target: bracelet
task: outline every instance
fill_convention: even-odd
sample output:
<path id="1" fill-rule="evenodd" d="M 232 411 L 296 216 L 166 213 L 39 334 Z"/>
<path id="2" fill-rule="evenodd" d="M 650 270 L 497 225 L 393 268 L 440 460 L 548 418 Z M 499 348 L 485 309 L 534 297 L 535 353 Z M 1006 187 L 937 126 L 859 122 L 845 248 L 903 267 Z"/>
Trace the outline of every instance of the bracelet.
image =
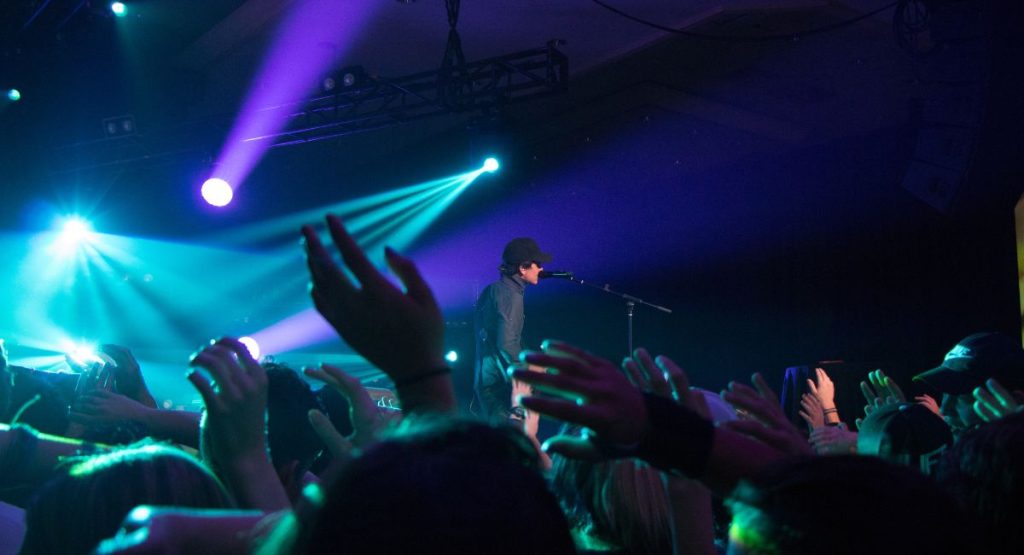
<path id="1" fill-rule="evenodd" d="M 837 413 L 839 411 L 835 408 L 830 408 L 832 409 L 825 409 L 823 410 L 823 414 Z"/>
<path id="2" fill-rule="evenodd" d="M 521 406 L 515 406 L 510 409 L 508 416 L 508 419 L 512 421 L 522 421 L 526 419 L 527 414 L 525 408 Z"/>
<path id="3" fill-rule="evenodd" d="M 403 380 L 393 382 L 396 388 L 406 387 L 413 384 L 418 383 L 437 376 L 451 373 L 451 370 L 448 366 L 432 369 L 422 373 Z"/>

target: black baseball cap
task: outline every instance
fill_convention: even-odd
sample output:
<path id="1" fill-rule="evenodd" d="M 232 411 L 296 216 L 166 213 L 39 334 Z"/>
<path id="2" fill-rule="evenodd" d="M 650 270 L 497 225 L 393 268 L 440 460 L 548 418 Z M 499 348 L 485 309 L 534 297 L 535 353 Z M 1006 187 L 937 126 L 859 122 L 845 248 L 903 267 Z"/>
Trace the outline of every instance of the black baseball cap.
<path id="1" fill-rule="evenodd" d="M 918 375 L 912 378 L 941 393 L 950 394 L 969 394 L 975 387 L 983 387 L 986 380 L 992 378 L 1009 389 L 1024 389 L 1024 351 L 1020 344 L 1004 334 L 993 332 L 974 333 L 963 339 L 947 353 L 941 365 Z"/>
<path id="2" fill-rule="evenodd" d="M 550 254 L 542 252 L 534 239 L 525 237 L 513 239 L 505 246 L 502 257 L 504 263 L 511 266 L 533 261 L 540 263 L 546 263 L 551 261 L 552 257 Z"/>

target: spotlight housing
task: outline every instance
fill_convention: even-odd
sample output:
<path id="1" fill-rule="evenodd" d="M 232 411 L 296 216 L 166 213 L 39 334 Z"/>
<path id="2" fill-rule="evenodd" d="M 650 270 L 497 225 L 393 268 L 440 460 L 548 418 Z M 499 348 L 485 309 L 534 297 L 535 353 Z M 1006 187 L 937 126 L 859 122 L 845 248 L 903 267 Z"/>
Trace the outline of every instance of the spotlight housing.
<path id="1" fill-rule="evenodd" d="M 350 66 L 336 71 L 324 77 L 321 82 L 321 90 L 325 93 L 336 93 L 338 88 L 347 89 L 363 83 L 368 78 L 365 69 L 361 66 Z"/>

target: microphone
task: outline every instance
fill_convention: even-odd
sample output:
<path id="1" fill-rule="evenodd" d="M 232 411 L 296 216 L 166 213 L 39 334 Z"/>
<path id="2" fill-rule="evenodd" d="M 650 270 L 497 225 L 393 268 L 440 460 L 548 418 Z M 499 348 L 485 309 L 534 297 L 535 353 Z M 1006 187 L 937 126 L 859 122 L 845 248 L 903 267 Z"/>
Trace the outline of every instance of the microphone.
<path id="1" fill-rule="evenodd" d="M 573 272 L 560 270 L 553 270 L 549 271 L 545 270 L 539 273 L 539 278 L 542 279 L 556 278 L 559 279 L 567 279 L 572 280 L 574 276 Z"/>

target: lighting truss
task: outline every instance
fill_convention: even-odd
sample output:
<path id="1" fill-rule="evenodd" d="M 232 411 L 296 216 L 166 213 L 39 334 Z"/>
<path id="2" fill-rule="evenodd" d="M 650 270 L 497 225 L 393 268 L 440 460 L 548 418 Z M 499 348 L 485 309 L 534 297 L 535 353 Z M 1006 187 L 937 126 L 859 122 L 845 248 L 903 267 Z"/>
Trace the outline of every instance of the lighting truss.
<path id="1" fill-rule="evenodd" d="M 416 74 L 396 79 L 372 78 L 360 85 L 309 99 L 296 111 L 296 104 L 271 107 L 266 110 L 289 110 L 286 129 L 278 133 L 245 138 L 244 142 L 259 141 L 272 141 L 272 146 L 285 146 L 321 140 L 398 125 L 437 115 L 486 113 L 507 104 L 555 94 L 566 90 L 568 79 L 568 59 L 557 47 L 561 41 L 551 41 L 544 47 Z"/>
<path id="2" fill-rule="evenodd" d="M 552 40 L 544 47 L 420 73 L 396 79 L 371 78 L 350 88 L 343 88 L 300 102 L 264 109 L 286 111 L 287 125 L 282 132 L 258 137 L 249 137 L 244 141 L 271 141 L 271 146 L 284 146 L 327 139 L 404 124 L 421 119 L 448 114 L 483 115 L 499 109 L 504 105 L 560 93 L 568 88 L 568 61 L 566 55 L 557 49 L 561 42 Z M 91 171 L 121 171 L 140 166 L 149 167 L 174 163 L 178 158 L 199 156 L 206 151 L 194 138 L 203 135 L 206 128 L 226 126 L 231 122 L 226 116 L 185 122 L 173 127 L 57 146 L 47 171 L 52 175 Z"/>

